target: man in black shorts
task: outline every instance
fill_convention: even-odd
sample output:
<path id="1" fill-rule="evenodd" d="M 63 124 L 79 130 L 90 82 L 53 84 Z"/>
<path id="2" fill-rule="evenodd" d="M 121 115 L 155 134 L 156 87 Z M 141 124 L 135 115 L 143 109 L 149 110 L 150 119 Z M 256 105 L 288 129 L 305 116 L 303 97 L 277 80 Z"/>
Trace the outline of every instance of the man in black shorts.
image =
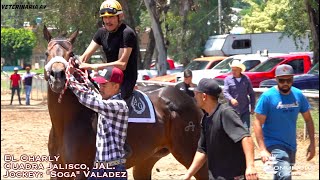
<path id="1" fill-rule="evenodd" d="M 219 104 L 218 99 L 219 95 L 222 91 L 217 82 L 212 79 L 203 78 L 199 83 L 197 87 L 193 89 L 195 93 L 195 98 L 198 106 L 206 112 L 201 122 L 201 126 L 202 128 L 197 150 L 194 159 L 185 176 L 184 179 L 190 179 L 202 166 L 208 160 L 209 179 L 227 179 L 225 180 L 234 179 L 258 179 L 254 164 L 254 153 L 253 142 L 248 131 L 244 126 L 241 120 L 233 108 L 225 104 Z"/>
<path id="2" fill-rule="evenodd" d="M 83 55 L 79 56 L 82 63 L 79 67 L 83 69 L 96 70 L 102 70 L 109 66 L 114 66 L 120 69 L 124 72 L 124 81 L 121 87 L 121 94 L 122 98 L 126 99 L 131 96 L 133 90 L 136 83 L 137 77 L 137 61 L 138 57 L 137 40 L 134 30 L 127 25 L 121 22 L 124 17 L 122 7 L 118 1 L 114 0 L 106 0 L 101 4 L 100 11 L 100 16 L 103 22 L 103 27 L 98 29 L 93 38 L 93 39 Z M 102 46 L 107 58 L 107 63 L 97 64 L 91 64 L 85 63 L 100 46 Z"/>

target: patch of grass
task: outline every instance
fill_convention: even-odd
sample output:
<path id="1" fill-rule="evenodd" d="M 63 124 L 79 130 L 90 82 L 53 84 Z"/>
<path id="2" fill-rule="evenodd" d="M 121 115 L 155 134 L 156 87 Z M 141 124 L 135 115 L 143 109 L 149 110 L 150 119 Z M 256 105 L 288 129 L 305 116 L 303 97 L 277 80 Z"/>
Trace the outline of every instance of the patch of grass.
<path id="1" fill-rule="evenodd" d="M 43 74 L 44 72 L 44 68 L 41 68 L 36 70 L 32 69 L 30 71 L 35 73 L 38 74 Z M 23 74 L 27 71 L 23 70 L 20 70 L 19 69 L 18 74 Z M 6 71 L 6 73 L 10 75 L 14 73 L 13 71 Z M 3 72 L 0 73 L 3 74 Z"/>
<path id="2" fill-rule="evenodd" d="M 314 107 L 311 111 L 311 115 L 313 120 L 315 129 L 315 133 L 317 133 L 318 135 L 319 131 L 319 109 L 318 107 Z M 304 126 L 304 122 L 305 122 L 301 114 L 299 114 L 297 122 L 297 129 L 299 129 L 303 130 Z"/>

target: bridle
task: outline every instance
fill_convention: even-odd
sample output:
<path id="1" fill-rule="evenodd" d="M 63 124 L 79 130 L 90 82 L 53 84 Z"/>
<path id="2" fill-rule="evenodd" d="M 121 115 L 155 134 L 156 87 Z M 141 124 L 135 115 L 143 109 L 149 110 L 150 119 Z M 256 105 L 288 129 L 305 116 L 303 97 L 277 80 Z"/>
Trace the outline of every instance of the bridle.
<path id="1" fill-rule="evenodd" d="M 71 75 L 70 70 L 71 67 L 75 68 L 74 73 L 74 75 L 78 76 L 81 82 L 82 83 L 77 83 L 77 89 L 82 92 L 81 88 L 82 89 L 80 85 L 84 85 L 88 86 L 88 85 L 95 90 L 97 90 L 97 87 L 91 81 L 91 79 L 87 71 L 83 71 L 78 68 L 80 63 L 81 63 L 72 51 L 72 44 L 70 41 L 66 40 L 51 40 L 48 44 L 47 53 L 46 51 L 47 58 L 48 56 L 48 52 L 57 44 L 67 51 L 67 55 L 69 56 L 69 61 L 68 61 L 64 58 L 60 56 L 56 56 L 52 58 L 49 62 L 47 61 L 46 67 L 45 67 L 48 79 L 49 87 L 51 88 L 52 83 L 50 77 L 50 70 L 53 63 L 59 62 L 64 64 L 66 68 L 65 74 L 66 76 L 66 81 L 65 85 L 63 89 L 60 93 L 58 100 L 59 103 L 61 103 L 62 97 L 68 86 L 69 80 Z M 64 43 L 60 43 L 63 42 L 67 42 L 69 43 L 71 48 L 67 48 Z"/>
<path id="2" fill-rule="evenodd" d="M 66 52 L 70 52 L 72 53 L 73 46 L 71 42 L 68 40 L 67 39 L 63 40 L 57 40 L 53 39 L 48 43 L 48 47 L 47 52 L 51 50 L 54 46 L 58 44 L 59 45 L 66 50 L 68 51 Z M 65 42 L 69 43 L 71 48 L 67 48 L 63 43 L 60 42 Z"/>
<path id="3" fill-rule="evenodd" d="M 49 60 L 48 62 L 48 59 L 49 53 L 54 46 L 57 45 L 61 46 L 61 47 L 67 51 L 67 55 L 69 58 L 74 56 L 74 54 L 72 50 L 73 48 L 72 43 L 68 40 L 57 40 L 53 39 L 48 43 L 48 47 L 46 53 L 46 64 L 45 68 L 47 72 L 47 77 L 51 76 L 50 75 L 50 71 L 52 64 L 53 64 L 57 62 L 63 63 L 67 68 L 67 63 L 66 59 L 65 59 L 61 56 L 55 59 L 56 56 Z M 69 43 L 70 47 L 71 48 L 66 47 L 64 43 L 65 42 Z M 53 60 L 53 61 L 50 60 L 54 59 Z"/>

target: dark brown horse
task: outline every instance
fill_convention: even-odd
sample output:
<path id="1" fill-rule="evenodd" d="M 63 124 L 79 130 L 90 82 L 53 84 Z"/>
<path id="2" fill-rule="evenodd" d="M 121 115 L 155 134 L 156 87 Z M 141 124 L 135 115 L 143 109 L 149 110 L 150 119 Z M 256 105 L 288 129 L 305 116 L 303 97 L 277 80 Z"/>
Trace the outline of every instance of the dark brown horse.
<path id="1" fill-rule="evenodd" d="M 200 135 L 200 121 L 202 113 L 191 98 L 184 93 L 172 87 L 166 87 L 155 90 L 146 92 L 154 105 L 157 119 L 155 124 L 145 123 L 129 123 L 128 130 L 127 141 L 131 149 L 131 154 L 127 157 L 126 168 L 133 168 L 133 175 L 135 179 L 151 179 L 152 168 L 157 161 L 170 153 L 182 164 L 187 168 L 191 165 L 197 146 L 198 139 Z M 53 39 L 46 27 L 43 30 L 45 38 L 48 42 L 47 59 L 47 64 L 45 76 L 49 83 L 48 94 L 48 105 L 52 126 L 49 137 L 48 147 L 50 156 L 59 156 L 57 164 L 75 164 L 73 163 L 85 164 L 92 169 L 95 156 L 95 139 L 96 115 L 94 112 L 80 104 L 75 96 L 71 91 L 67 89 L 64 94 L 61 103 L 58 103 L 59 93 L 63 90 L 66 79 L 66 62 L 62 62 L 53 60 L 57 56 L 61 56 L 67 61 L 72 54 L 72 45 L 78 33 L 74 32 L 68 39 Z M 206 165 L 195 175 L 196 179 L 208 179 L 207 165 Z M 61 173 L 71 173 L 75 171 L 70 169 L 65 170 L 55 169 Z M 84 179 L 83 174 L 77 176 L 77 179 Z M 64 177 L 60 179 L 68 179 Z M 50 62 L 51 60 L 55 63 Z"/>

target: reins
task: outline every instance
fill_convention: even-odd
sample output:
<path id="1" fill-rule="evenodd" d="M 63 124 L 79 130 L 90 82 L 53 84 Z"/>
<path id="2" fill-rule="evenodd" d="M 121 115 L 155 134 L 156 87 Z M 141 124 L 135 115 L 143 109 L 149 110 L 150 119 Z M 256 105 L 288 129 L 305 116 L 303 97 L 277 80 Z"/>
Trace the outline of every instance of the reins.
<path id="1" fill-rule="evenodd" d="M 58 99 L 58 101 L 60 104 L 63 96 L 63 95 L 68 87 L 68 83 L 72 83 L 78 91 L 85 92 L 84 87 L 83 89 L 84 85 L 86 88 L 92 88 L 96 91 L 98 91 L 98 87 L 94 84 L 92 83 L 91 78 L 88 74 L 87 70 L 83 71 L 80 69 L 78 67 L 80 63 L 80 62 L 75 56 L 71 56 L 68 62 L 69 63 L 66 69 L 66 82 L 64 88 L 61 92 Z M 69 81 L 71 76 L 70 68 L 73 68 L 74 70 L 73 74 L 76 78 L 77 77 L 79 82 L 73 82 Z"/>
<path id="2" fill-rule="evenodd" d="M 70 41 L 66 40 L 51 40 L 48 44 L 48 48 L 47 52 L 49 52 L 54 46 L 58 44 L 59 45 L 63 48 L 69 52 L 69 57 L 70 57 L 68 62 L 61 56 L 56 56 L 49 61 L 46 65 L 45 68 L 48 74 L 46 75 L 49 77 L 48 81 L 50 85 L 50 75 L 49 73 L 52 65 L 55 63 L 60 62 L 58 63 L 63 63 L 66 68 L 65 74 L 66 76 L 66 81 L 63 89 L 60 93 L 58 100 L 59 103 L 61 103 L 63 95 L 68 87 L 68 83 L 72 83 L 76 88 L 78 90 L 84 92 L 83 87 L 83 86 L 94 89 L 96 92 L 100 92 L 97 90 L 99 89 L 97 85 L 93 83 L 92 79 L 91 78 L 88 74 L 87 70 L 82 70 L 78 68 L 81 63 L 77 58 L 72 51 L 72 44 Z M 79 81 L 78 83 L 69 81 L 71 76 L 70 68 L 74 68 L 74 72 L 73 74 L 77 79 Z M 62 42 L 66 42 L 70 44 L 71 48 L 66 47 L 65 44 L 61 43 Z"/>

